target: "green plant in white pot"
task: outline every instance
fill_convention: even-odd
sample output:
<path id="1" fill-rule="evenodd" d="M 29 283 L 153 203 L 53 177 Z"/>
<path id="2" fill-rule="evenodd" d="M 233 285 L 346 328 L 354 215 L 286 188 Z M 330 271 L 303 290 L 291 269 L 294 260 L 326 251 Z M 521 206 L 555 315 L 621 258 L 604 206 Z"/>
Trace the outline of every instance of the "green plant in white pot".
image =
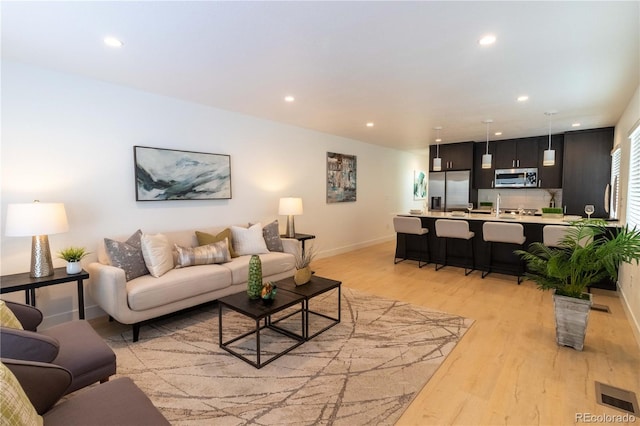
<path id="1" fill-rule="evenodd" d="M 82 268 L 80 260 L 89 254 L 84 247 L 75 247 L 71 246 L 63 249 L 58 252 L 58 258 L 63 259 L 68 262 L 66 269 L 68 274 L 76 274 L 82 272 Z"/>
<path id="2" fill-rule="evenodd" d="M 515 251 L 527 264 L 528 270 L 524 275 L 529 279 L 535 281 L 542 290 L 554 290 L 554 304 L 556 319 L 556 335 L 558 344 L 572 347 L 578 350 L 583 349 L 589 311 L 592 304 L 591 295 L 584 290 L 606 278 L 617 281 L 619 265 L 624 262 L 638 261 L 640 257 L 640 230 L 632 229 L 626 226 L 620 228 L 608 227 L 605 221 L 598 219 L 583 219 L 571 223 L 557 248 L 550 248 L 539 242 L 532 243 L 527 251 L 521 250 Z"/>

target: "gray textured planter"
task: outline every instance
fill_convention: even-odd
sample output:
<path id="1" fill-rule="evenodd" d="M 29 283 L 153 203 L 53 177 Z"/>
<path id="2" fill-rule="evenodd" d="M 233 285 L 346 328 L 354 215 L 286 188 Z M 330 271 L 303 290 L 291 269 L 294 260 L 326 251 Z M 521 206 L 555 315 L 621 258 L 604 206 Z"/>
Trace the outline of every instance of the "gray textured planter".
<path id="1" fill-rule="evenodd" d="M 590 308 L 592 304 L 592 296 L 588 292 L 589 300 L 579 299 L 553 294 L 556 324 L 556 337 L 558 345 L 571 347 L 582 352 L 583 348 Z"/>

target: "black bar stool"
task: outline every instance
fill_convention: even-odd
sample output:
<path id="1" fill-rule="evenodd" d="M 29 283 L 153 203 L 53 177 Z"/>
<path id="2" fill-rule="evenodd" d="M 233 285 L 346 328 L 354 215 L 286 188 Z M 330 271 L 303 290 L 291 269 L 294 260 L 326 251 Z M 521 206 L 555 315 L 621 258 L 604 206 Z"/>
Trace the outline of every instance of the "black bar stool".
<path id="1" fill-rule="evenodd" d="M 489 260 L 488 270 L 482 273 L 482 278 L 483 278 L 492 272 L 493 261 L 492 254 L 492 244 L 497 243 L 516 246 L 520 249 L 523 249 L 526 238 L 524 234 L 524 228 L 521 224 L 497 222 L 485 222 L 483 225 L 483 237 L 484 241 L 488 242 Z M 517 277 L 517 283 L 520 284 L 523 272 L 522 261 L 519 259 Z"/>
<path id="2" fill-rule="evenodd" d="M 419 248 L 417 257 L 419 269 L 428 264 L 429 258 L 428 229 L 422 227 L 421 219 L 417 217 L 397 216 L 393 218 L 394 228 L 397 235 L 397 239 L 396 250 L 394 260 L 394 264 L 409 259 L 414 259 L 408 257 L 408 252 L 407 239 L 411 236 L 415 236 L 419 238 Z"/>
<path id="3" fill-rule="evenodd" d="M 471 265 L 470 269 L 465 266 L 465 275 L 469 275 L 474 270 L 475 264 L 475 254 L 472 240 L 475 234 L 469 230 L 469 223 L 464 220 L 442 219 L 438 219 L 435 223 L 436 237 L 444 239 L 443 245 L 444 249 L 444 263 L 439 267 L 436 262 L 436 271 L 447 265 L 447 242 L 449 238 L 466 240 L 470 249 L 471 259 Z"/>

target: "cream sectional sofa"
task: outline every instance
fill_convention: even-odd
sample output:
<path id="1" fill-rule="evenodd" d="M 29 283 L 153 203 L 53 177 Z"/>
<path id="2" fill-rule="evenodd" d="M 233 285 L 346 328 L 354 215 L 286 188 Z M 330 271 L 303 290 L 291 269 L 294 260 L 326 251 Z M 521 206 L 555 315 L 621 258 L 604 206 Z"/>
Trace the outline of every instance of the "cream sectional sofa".
<path id="1" fill-rule="evenodd" d="M 98 246 L 98 261 L 88 265 L 87 269 L 90 275 L 88 291 L 92 299 L 111 317 L 121 323 L 133 325 L 133 341 L 138 341 L 140 326 L 142 322 L 246 290 L 250 255 L 243 255 L 233 258 L 228 263 L 200 265 L 172 269 L 157 278 L 151 275 L 145 275 L 126 281 L 125 273 L 123 269 L 111 265 L 103 241 Z M 260 255 L 264 281 L 274 281 L 293 276 L 295 272 L 295 256 L 300 244 L 296 239 L 282 239 L 284 252 L 270 252 Z M 176 244 L 182 247 L 196 247 L 198 243 L 194 230 L 163 233 L 172 245 Z M 197 230 L 215 235 L 224 230 L 224 227 Z M 125 238 L 113 238 L 122 242 Z"/>

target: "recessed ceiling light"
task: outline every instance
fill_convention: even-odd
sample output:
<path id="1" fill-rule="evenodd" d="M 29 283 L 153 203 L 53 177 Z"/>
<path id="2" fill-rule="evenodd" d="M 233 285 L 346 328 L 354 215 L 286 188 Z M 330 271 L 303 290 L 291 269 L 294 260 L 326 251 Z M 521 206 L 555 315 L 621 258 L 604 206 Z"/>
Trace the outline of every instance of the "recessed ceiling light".
<path id="1" fill-rule="evenodd" d="M 496 41 L 496 37 L 493 35 L 489 34 L 482 37 L 478 42 L 479 44 L 484 46 L 494 44 Z"/>
<path id="2" fill-rule="evenodd" d="M 118 48 L 123 46 L 123 42 L 116 38 L 111 36 L 109 36 L 104 38 L 104 42 L 107 46 L 111 47 Z"/>
<path id="3" fill-rule="evenodd" d="M 287 96 L 285 96 L 284 99 L 286 102 L 293 102 L 295 101 L 295 97 L 290 95 Z"/>
<path id="4" fill-rule="evenodd" d="M 580 127 L 581 123 L 574 123 L 573 122 L 572 127 Z"/>
<path id="5" fill-rule="evenodd" d="M 374 123 L 372 122 L 367 122 L 366 125 L 368 127 L 374 127 Z"/>
<path id="6" fill-rule="evenodd" d="M 522 95 L 517 98 L 518 103 L 519 102 L 523 102 L 528 100 L 530 98 L 526 95 Z"/>
<path id="7" fill-rule="evenodd" d="M 493 134 L 496 136 L 501 136 L 502 134 L 502 132 L 500 131 L 496 132 Z"/>

